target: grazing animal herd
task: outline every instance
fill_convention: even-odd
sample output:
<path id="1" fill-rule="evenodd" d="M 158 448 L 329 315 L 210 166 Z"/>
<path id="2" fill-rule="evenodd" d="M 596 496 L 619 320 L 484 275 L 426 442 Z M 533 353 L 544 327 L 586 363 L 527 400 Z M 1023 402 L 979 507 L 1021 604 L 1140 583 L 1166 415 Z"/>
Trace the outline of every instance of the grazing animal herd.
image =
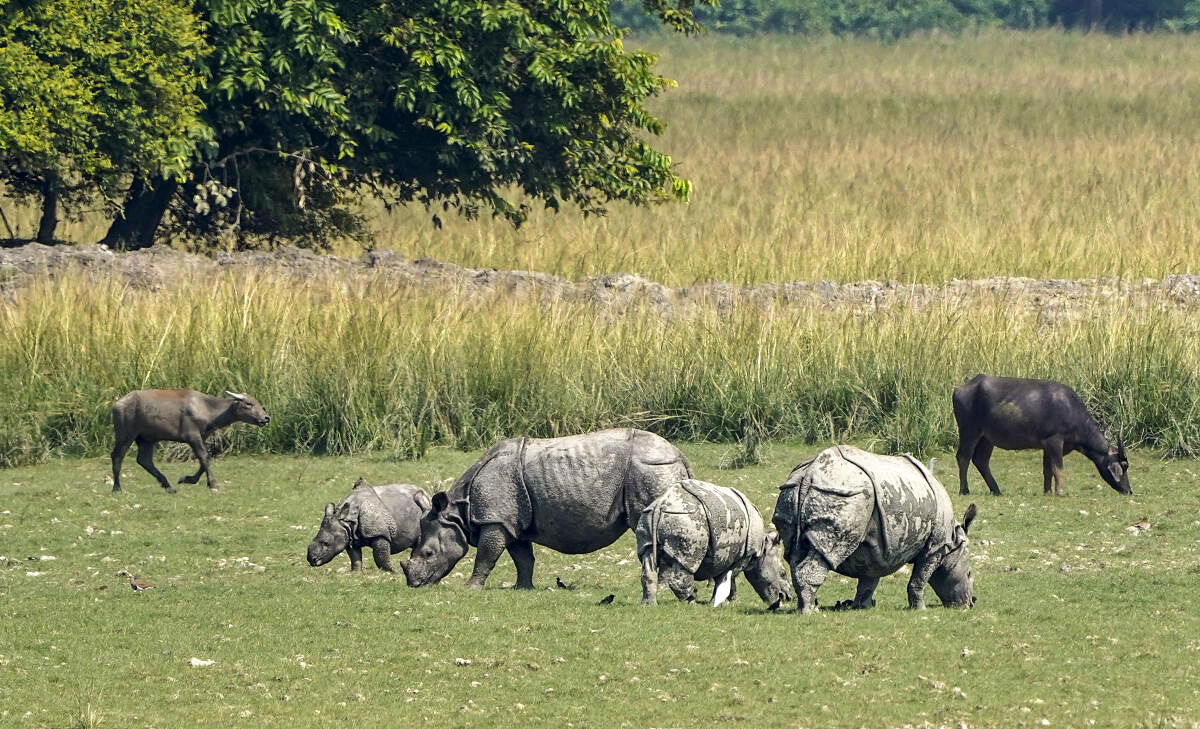
<path id="1" fill-rule="evenodd" d="M 817 610 L 817 592 L 831 570 L 858 580 L 855 598 L 835 608 L 868 609 L 880 579 L 912 564 L 907 590 L 909 608 L 924 609 L 927 584 L 946 607 L 970 607 L 975 601 L 967 533 L 978 511 L 972 503 L 959 524 L 945 489 L 925 466 L 908 455 L 884 456 L 843 445 L 832 447 L 794 468 L 780 488 L 772 519 L 776 531 L 767 532 L 761 515 L 741 491 L 696 480 L 690 463 L 676 447 L 655 434 L 635 429 L 610 429 L 558 439 L 511 438 L 497 443 L 446 490 L 432 496 L 410 483 L 373 486 L 360 480 L 340 504 L 327 503 L 321 525 L 306 554 L 309 565 L 320 566 L 347 551 L 353 572 L 361 568 L 362 549 L 368 546 L 379 569 L 392 572 L 391 555 L 411 548 L 410 558 L 400 563 L 409 586 L 419 587 L 443 580 L 473 546 L 477 554 L 468 586 L 480 589 L 505 550 L 517 568 L 516 588 L 533 589 L 534 543 L 571 555 L 597 551 L 633 529 L 642 570 L 643 604 L 655 604 L 660 583 L 682 600 L 696 600 L 695 580 L 714 580 L 713 606 L 736 596 L 736 578 L 742 574 L 771 611 L 796 598 L 799 614 Z M 989 466 L 993 449 L 1043 449 L 1044 492 L 1062 494 L 1063 455 L 1078 450 L 1094 462 L 1102 478 L 1119 493 L 1132 493 L 1122 438 L 1114 448 L 1074 391 L 1052 381 L 996 377 L 979 374 L 953 391 L 952 403 L 960 434 L 957 454 L 960 494 L 968 494 L 967 471 L 972 462 L 993 494 L 1001 494 Z M 189 443 L 201 465 L 198 471 L 178 482 L 195 484 L 204 473 L 210 489 L 217 489 L 204 440 L 213 431 L 241 421 L 264 427 L 271 419 L 254 397 L 230 392 L 220 399 L 189 390 L 139 390 L 118 399 L 112 410 L 116 442 L 112 453 L 113 491 L 120 491 L 121 462 L 132 442 L 138 445 L 137 461 L 171 494 L 175 490 L 153 463 L 154 445 L 163 440 Z"/>

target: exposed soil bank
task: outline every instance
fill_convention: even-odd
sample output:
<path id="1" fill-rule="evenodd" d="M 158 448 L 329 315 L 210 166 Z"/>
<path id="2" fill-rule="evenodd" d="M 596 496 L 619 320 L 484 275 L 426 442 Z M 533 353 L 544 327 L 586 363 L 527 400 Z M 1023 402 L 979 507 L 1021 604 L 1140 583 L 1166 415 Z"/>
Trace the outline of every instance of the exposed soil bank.
<path id="1" fill-rule="evenodd" d="M 69 269 L 90 271 L 99 276 L 121 276 L 129 285 L 151 289 L 194 284 L 208 274 L 221 271 L 283 275 L 303 279 L 371 276 L 401 285 L 486 296 L 506 294 L 552 300 L 588 301 L 619 312 L 634 303 L 646 303 L 665 317 L 704 306 L 725 310 L 739 304 L 776 305 L 816 305 L 832 309 L 865 310 L 904 306 L 920 308 L 939 303 L 966 304 L 999 300 L 1054 315 L 1083 312 L 1101 303 L 1124 302 L 1133 307 L 1162 306 L 1189 308 L 1200 305 L 1200 275 L 1179 274 L 1160 279 L 1099 278 L 1068 280 L 998 277 L 976 280 L 954 280 L 941 284 L 902 284 L 891 281 L 865 281 L 849 283 L 795 281 L 747 286 L 710 281 L 680 288 L 667 287 L 633 274 L 617 273 L 594 276 L 575 282 L 545 273 L 466 268 L 425 259 L 412 261 L 392 251 L 369 252 L 357 260 L 317 254 L 289 247 L 273 252 L 220 253 L 210 258 L 162 247 L 121 254 L 101 245 L 57 246 L 30 245 L 0 250 L 0 289 L 10 298 L 37 276 L 54 276 Z"/>

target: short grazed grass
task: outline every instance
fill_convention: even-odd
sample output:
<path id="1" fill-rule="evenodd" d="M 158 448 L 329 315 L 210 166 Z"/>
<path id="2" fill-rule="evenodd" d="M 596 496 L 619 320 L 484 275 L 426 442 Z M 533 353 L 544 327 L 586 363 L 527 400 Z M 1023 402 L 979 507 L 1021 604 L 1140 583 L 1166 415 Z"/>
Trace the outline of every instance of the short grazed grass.
<path id="1" fill-rule="evenodd" d="M 653 727 L 672 726 L 834 727 L 1194 726 L 1200 718 L 1197 512 L 1200 500 L 1193 463 L 1160 460 L 1149 450 L 1133 454 L 1134 497 L 1121 497 L 1100 482 L 1091 465 L 1075 454 L 1067 459 L 1067 497 L 1043 497 L 1038 454 L 998 452 L 995 472 L 1006 495 L 957 496 L 952 454 L 942 454 L 935 473 L 950 486 L 959 513 L 974 498 L 982 513 L 972 533 L 979 604 L 971 611 L 906 611 L 903 574 L 883 580 L 874 611 L 768 614 L 750 590 L 720 610 L 668 601 L 643 609 L 631 535 L 599 553 L 570 556 L 537 548 L 536 592 L 503 590 L 516 576 L 505 557 L 482 592 L 464 588 L 472 554 L 439 586 L 415 591 L 371 565 L 352 576 L 345 556 L 323 568 L 309 568 L 302 558 L 326 501 L 341 499 L 359 474 L 376 483 L 406 480 L 441 489 L 479 455 L 435 448 L 420 462 L 396 463 L 367 458 L 229 457 L 215 461 L 225 487 L 216 495 L 197 485 L 169 497 L 130 462 L 123 494 L 109 493 L 107 459 L 70 459 L 0 472 L 0 684 L 0 725 L 28 727 L 237 725 L 295 727 L 342 725 Z M 733 446 L 683 444 L 700 477 L 744 489 L 769 519 L 776 488 L 793 465 L 818 447 L 768 443 L 763 464 L 742 470 L 717 470 Z M 835 576 L 820 591 L 823 605 L 852 596 L 853 585 Z M 115 572 L 126 568 L 157 587 L 137 596 Z M 1126 528 L 1144 518 L 1154 525 L 1141 535 Z M 191 464 L 167 463 L 167 475 L 176 478 Z M 556 575 L 574 590 L 551 590 Z M 617 600 L 606 608 L 595 603 L 611 592 Z M 191 668 L 193 657 L 213 664 Z"/>

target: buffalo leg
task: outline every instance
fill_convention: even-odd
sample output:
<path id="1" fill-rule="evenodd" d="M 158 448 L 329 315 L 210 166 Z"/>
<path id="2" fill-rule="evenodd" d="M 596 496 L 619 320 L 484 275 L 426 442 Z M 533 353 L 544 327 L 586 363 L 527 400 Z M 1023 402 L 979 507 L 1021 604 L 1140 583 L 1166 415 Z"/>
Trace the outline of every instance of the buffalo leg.
<path id="1" fill-rule="evenodd" d="M 959 446 L 956 455 L 959 474 L 960 494 L 969 494 L 968 481 L 968 474 L 969 466 L 976 447 L 982 437 L 982 433 L 968 433 L 960 432 Z"/>
<path id="2" fill-rule="evenodd" d="M 175 489 L 171 485 L 168 480 L 156 467 L 153 461 L 153 454 L 158 441 L 152 441 L 141 439 L 137 439 L 138 450 L 137 463 L 140 465 L 156 479 L 164 490 L 169 493 L 175 493 Z"/>
<path id="3" fill-rule="evenodd" d="M 859 579 L 856 588 L 856 593 L 851 605 L 852 609 L 867 609 L 875 606 L 873 595 L 881 579 L 873 577 L 864 577 Z"/>
<path id="4" fill-rule="evenodd" d="M 990 469 L 990 459 L 994 448 L 994 444 L 986 438 L 982 438 L 976 445 L 972 460 L 993 495 L 1000 495 L 1001 493 L 997 483 Z"/>
<path id="5" fill-rule="evenodd" d="M 469 588 L 482 589 L 488 576 L 493 569 L 498 559 L 507 547 L 508 539 L 507 534 L 502 526 L 497 524 L 487 524 L 482 527 L 479 535 L 475 560 L 472 574 L 467 584 Z"/>
<path id="6" fill-rule="evenodd" d="M 113 491 L 117 492 L 121 491 L 120 480 L 120 475 L 123 459 L 133 442 L 133 439 L 118 439 L 111 454 L 113 477 Z"/>
<path id="7" fill-rule="evenodd" d="M 802 614 L 808 614 L 817 610 L 816 592 L 826 579 L 831 567 L 817 551 L 811 551 L 802 560 L 792 565 L 792 575 L 798 601 L 798 612 Z"/>
<path id="8" fill-rule="evenodd" d="M 347 552 L 351 562 L 351 571 L 353 572 L 361 569 L 362 557 L 362 552 L 361 547 L 352 547 L 347 547 Z"/>
<path id="9" fill-rule="evenodd" d="M 937 562 L 930 560 L 919 559 L 913 564 L 912 573 L 907 588 L 910 609 L 917 610 L 925 610 L 924 593 L 925 587 L 930 577 L 937 567 Z"/>
<path id="10" fill-rule="evenodd" d="M 655 605 L 656 601 L 658 585 L 658 571 L 653 556 L 648 553 L 642 558 L 642 582 L 643 592 L 642 605 Z"/>
<path id="11" fill-rule="evenodd" d="M 200 467 L 194 475 L 182 477 L 178 483 L 186 483 L 193 484 L 197 483 L 202 472 L 206 477 L 208 488 L 214 490 L 218 489 L 218 484 L 215 480 L 211 472 L 209 462 L 209 455 L 203 440 L 202 436 L 195 436 L 187 441 L 200 463 Z"/>
<path id="12" fill-rule="evenodd" d="M 373 560 L 379 569 L 389 572 L 395 572 L 390 563 L 391 549 L 391 545 L 389 541 L 386 537 L 378 537 L 371 544 Z"/>
<path id="13" fill-rule="evenodd" d="M 513 560 L 517 573 L 517 579 L 514 589 L 534 589 L 532 578 L 535 560 L 531 542 L 524 540 L 515 540 L 508 545 L 507 549 Z"/>
<path id="14" fill-rule="evenodd" d="M 1053 478 L 1056 496 L 1064 496 L 1064 491 L 1062 483 L 1063 469 L 1063 444 L 1061 439 L 1055 438 L 1047 441 L 1043 444 L 1044 452 L 1043 462 L 1044 482 L 1044 494 L 1050 494 L 1051 480 Z"/>

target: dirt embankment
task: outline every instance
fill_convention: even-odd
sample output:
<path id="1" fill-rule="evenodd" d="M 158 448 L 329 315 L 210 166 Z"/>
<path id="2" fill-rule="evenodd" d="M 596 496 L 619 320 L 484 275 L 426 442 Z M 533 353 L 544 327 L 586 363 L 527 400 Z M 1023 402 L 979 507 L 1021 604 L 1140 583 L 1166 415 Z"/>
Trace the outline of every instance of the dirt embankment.
<path id="1" fill-rule="evenodd" d="M 1200 275 L 1176 274 L 1162 279 L 1095 278 L 1072 280 L 1042 280 L 1012 277 L 951 281 L 941 284 L 902 284 L 890 281 L 866 281 L 847 283 L 797 281 L 743 286 L 711 281 L 674 289 L 633 274 L 615 273 L 589 277 L 576 282 L 545 273 L 467 268 L 426 259 L 411 261 L 392 251 L 369 252 L 359 260 L 321 255 L 289 247 L 273 252 L 222 253 L 210 258 L 159 247 L 121 254 L 101 245 L 57 246 L 30 245 L 0 250 L 0 292 L 11 298 L 31 280 L 72 269 L 88 271 L 100 276 L 119 276 L 132 286 L 154 289 L 196 280 L 219 270 L 270 273 L 304 279 L 363 276 L 382 277 L 397 284 L 484 296 L 505 294 L 536 297 L 545 301 L 559 300 L 588 301 L 619 312 L 632 304 L 647 304 L 666 317 L 704 306 L 724 311 L 742 303 L 764 306 L 804 305 L 858 311 L 904 306 L 919 308 L 942 303 L 967 305 L 975 302 L 998 301 L 1055 316 L 1088 310 L 1101 303 L 1123 302 L 1131 306 L 1167 306 L 1187 309 L 1200 306 Z"/>

